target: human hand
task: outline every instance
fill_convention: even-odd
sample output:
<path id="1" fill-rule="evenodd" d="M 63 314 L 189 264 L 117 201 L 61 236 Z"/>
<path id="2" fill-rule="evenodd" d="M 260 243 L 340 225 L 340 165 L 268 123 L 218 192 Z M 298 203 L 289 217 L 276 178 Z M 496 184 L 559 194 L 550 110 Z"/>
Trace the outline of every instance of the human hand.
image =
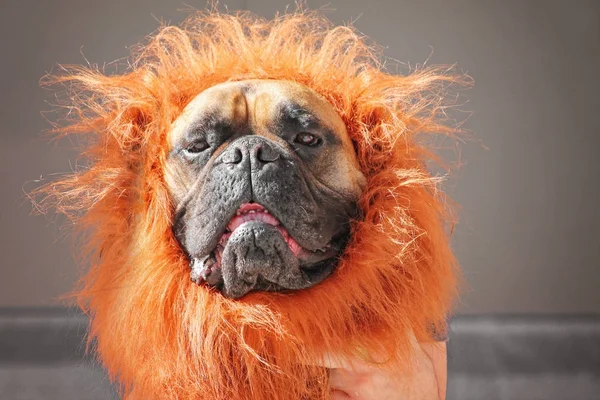
<path id="1" fill-rule="evenodd" d="M 404 378 L 390 376 L 383 370 L 359 360 L 349 360 L 329 355 L 324 358 L 324 366 L 330 369 L 331 400 L 444 400 L 446 392 L 447 370 L 446 342 L 438 342 L 418 343 L 415 338 L 413 342 L 414 357 L 413 374 Z"/>

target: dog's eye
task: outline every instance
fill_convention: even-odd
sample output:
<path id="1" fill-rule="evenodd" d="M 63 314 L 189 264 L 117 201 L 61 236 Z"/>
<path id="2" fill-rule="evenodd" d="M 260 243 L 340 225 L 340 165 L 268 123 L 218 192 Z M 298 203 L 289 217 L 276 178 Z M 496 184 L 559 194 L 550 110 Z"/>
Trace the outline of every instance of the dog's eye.
<path id="1" fill-rule="evenodd" d="M 321 139 L 317 136 L 307 132 L 299 132 L 294 139 L 294 142 L 300 144 L 311 147 L 315 147 L 320 145 L 321 143 Z"/>
<path id="2" fill-rule="evenodd" d="M 210 147 L 208 143 L 204 140 L 200 140 L 193 143 L 185 149 L 185 152 L 189 154 L 197 154 L 202 152 Z"/>

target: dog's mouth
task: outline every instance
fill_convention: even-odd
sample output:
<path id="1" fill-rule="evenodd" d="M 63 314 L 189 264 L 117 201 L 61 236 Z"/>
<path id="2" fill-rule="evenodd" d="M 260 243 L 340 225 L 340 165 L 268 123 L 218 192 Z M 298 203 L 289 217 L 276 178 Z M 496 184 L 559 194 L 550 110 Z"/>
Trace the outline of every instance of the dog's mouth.
<path id="1" fill-rule="evenodd" d="M 229 222 L 217 245 L 212 252 L 202 257 L 193 257 L 191 261 L 191 280 L 197 284 L 206 283 L 219 289 L 223 287 L 223 273 L 222 269 L 224 254 L 231 237 L 235 235 L 238 230 L 250 226 L 263 226 L 269 230 L 275 230 L 281 237 L 297 261 L 299 273 L 307 283 L 306 287 L 319 282 L 331 273 L 335 266 L 335 258 L 343 247 L 347 238 L 347 234 L 337 235 L 328 243 L 321 247 L 314 250 L 310 250 L 303 247 L 294 239 L 283 224 L 262 205 L 257 203 L 243 203 Z M 259 282 L 254 282 L 254 290 L 263 290 L 268 291 L 289 289 L 275 282 L 266 281 L 259 276 Z"/>

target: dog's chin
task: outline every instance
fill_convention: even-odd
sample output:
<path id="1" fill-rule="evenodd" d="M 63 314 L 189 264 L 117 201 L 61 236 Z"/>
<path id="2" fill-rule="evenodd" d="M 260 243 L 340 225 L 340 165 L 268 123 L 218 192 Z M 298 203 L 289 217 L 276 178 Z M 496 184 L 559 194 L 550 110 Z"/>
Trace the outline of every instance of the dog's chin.
<path id="1" fill-rule="evenodd" d="M 217 289 L 224 295 L 231 298 L 239 298 L 252 291 L 289 291 L 305 289 L 315 285 L 327 278 L 334 271 L 338 257 L 345 243 L 345 235 L 340 235 L 329 243 L 314 251 L 306 249 L 299 245 L 285 227 L 262 206 L 254 203 L 243 205 L 229 223 L 226 231 L 222 235 L 215 249 L 208 254 L 191 258 L 191 280 L 198 284 L 206 284 Z"/>

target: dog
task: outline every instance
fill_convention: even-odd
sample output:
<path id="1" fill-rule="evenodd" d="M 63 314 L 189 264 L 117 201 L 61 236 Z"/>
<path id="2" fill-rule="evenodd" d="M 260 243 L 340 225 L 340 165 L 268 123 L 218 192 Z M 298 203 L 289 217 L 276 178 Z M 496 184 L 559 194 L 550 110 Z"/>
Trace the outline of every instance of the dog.
<path id="1" fill-rule="evenodd" d="M 89 268 L 75 292 L 80 307 L 90 316 L 90 342 L 125 399 L 328 399 L 328 370 L 322 366 L 322 355 L 335 353 L 364 360 L 390 372 L 410 373 L 411 339 L 430 340 L 432 331 L 442 331 L 456 294 L 457 266 L 448 241 L 454 217 L 435 177 L 426 166 L 433 156 L 424 139 L 433 134 L 453 135 L 457 129 L 444 121 L 444 88 L 461 80 L 437 68 L 419 69 L 408 75 L 391 75 L 383 69 L 379 53 L 350 27 L 336 27 L 319 14 L 299 10 L 268 21 L 247 13 L 232 15 L 211 11 L 194 13 L 181 27 L 163 26 L 134 55 L 127 73 L 107 75 L 90 68 L 67 68 L 65 74 L 48 77 L 46 83 L 67 86 L 64 121 L 54 132 L 59 136 L 81 136 L 89 166 L 40 188 L 40 207 L 68 214 L 80 232 L 78 246 Z M 374 361 L 369 354 L 384 355 L 385 362 Z"/>

